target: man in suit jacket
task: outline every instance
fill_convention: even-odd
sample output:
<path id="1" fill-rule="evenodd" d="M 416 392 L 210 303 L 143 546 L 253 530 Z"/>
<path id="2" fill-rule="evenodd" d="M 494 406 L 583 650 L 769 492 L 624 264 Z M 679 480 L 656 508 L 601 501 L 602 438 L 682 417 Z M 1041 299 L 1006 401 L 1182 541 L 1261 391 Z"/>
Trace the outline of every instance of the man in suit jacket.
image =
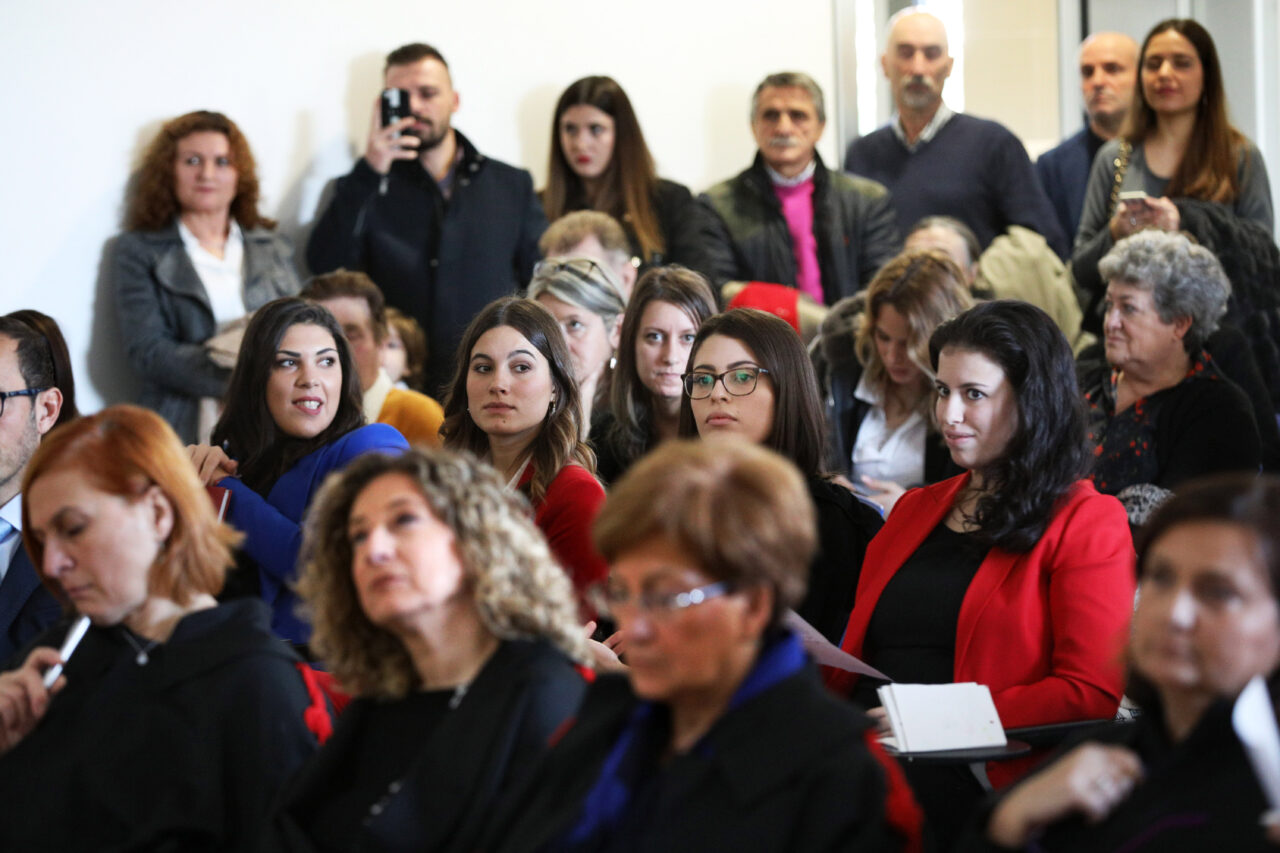
<path id="1" fill-rule="evenodd" d="M 42 629 L 57 619 L 62 608 L 43 586 L 21 542 L 21 484 L 25 470 L 42 437 L 56 424 L 63 402 L 62 392 L 55 386 L 55 368 L 50 343 L 34 329 L 16 318 L 0 317 L 0 402 L 0 498 L 0 667 Z"/>

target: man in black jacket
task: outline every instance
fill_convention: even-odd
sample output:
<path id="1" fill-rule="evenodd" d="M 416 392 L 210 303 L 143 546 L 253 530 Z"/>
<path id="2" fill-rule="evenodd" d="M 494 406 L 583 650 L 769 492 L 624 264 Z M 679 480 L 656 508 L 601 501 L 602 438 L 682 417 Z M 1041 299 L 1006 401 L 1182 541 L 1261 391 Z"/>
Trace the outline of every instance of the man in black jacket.
<path id="1" fill-rule="evenodd" d="M 307 249 L 308 266 L 317 274 L 343 267 L 365 272 L 382 287 L 388 303 L 417 319 L 428 335 L 427 385 L 437 393 L 452 375 L 456 348 L 466 324 L 486 303 L 524 288 L 538 259 L 537 240 L 547 224 L 528 172 L 484 156 L 449 123 L 460 102 L 444 58 L 433 46 L 410 43 L 388 54 L 384 75 L 386 88 L 409 90 L 410 116 L 383 127 L 376 105 L 365 152 L 350 173 L 337 181 L 332 200 L 311 234 Z"/>
<path id="2" fill-rule="evenodd" d="M 759 150 L 752 166 L 735 177 L 711 188 L 700 199 L 718 215 L 721 239 L 713 249 L 717 281 L 762 281 L 793 286 L 827 306 L 863 288 L 881 265 L 899 251 L 901 242 L 887 189 L 876 182 L 827 169 L 815 149 L 826 123 L 822 91 L 809 75 L 797 72 L 770 74 L 757 88 L 752 100 L 751 125 Z"/>

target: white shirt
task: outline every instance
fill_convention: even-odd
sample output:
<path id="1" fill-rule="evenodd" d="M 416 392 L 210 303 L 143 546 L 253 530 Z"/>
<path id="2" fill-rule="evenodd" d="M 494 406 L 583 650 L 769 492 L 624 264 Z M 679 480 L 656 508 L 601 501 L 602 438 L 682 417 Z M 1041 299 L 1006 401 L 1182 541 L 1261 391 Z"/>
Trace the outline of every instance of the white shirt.
<path id="1" fill-rule="evenodd" d="M 389 392 L 392 388 L 393 384 L 384 369 L 379 368 L 378 376 L 373 385 L 362 393 L 362 406 L 366 421 L 371 424 L 379 422 L 379 416 Z"/>
<path id="2" fill-rule="evenodd" d="M 243 236 L 239 225 L 232 218 L 222 258 L 219 258 L 201 246 L 198 239 L 179 218 L 178 228 L 184 247 L 207 294 L 216 324 L 221 326 L 246 314 L 243 295 L 244 285 L 244 249 Z"/>
<path id="3" fill-rule="evenodd" d="M 890 120 L 890 126 L 897 137 L 910 152 L 914 152 L 920 145 L 930 141 L 955 114 L 945 103 L 941 103 L 934 115 L 913 143 L 908 141 L 906 132 L 903 128 L 899 112 L 895 112 Z"/>
<path id="4" fill-rule="evenodd" d="M 22 497 L 20 493 L 7 503 L 0 507 L 0 516 L 14 528 L 14 533 L 6 540 L 0 543 L 0 583 L 4 579 L 14 555 L 21 544 L 21 521 Z"/>
<path id="5" fill-rule="evenodd" d="M 851 457 L 851 471 L 855 483 L 861 483 L 862 476 L 891 481 L 906 488 L 924 483 L 924 460 L 928 426 L 921 412 L 914 411 L 894 430 L 888 431 L 882 395 L 871 388 L 864 373 L 855 391 L 855 397 L 871 405 L 858 430 Z"/>

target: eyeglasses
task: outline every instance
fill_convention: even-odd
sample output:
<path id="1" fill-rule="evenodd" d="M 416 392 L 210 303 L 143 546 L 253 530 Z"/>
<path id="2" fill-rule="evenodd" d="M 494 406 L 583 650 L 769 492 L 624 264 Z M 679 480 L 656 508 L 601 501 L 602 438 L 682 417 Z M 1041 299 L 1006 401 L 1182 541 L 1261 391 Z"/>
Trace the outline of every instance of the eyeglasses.
<path id="1" fill-rule="evenodd" d="M 655 592 L 644 592 L 634 596 L 623 587 L 606 583 L 590 587 L 587 592 L 589 603 L 601 614 L 615 619 L 619 611 L 632 606 L 652 618 L 660 619 L 669 617 L 680 611 L 732 593 L 735 585 L 727 581 L 719 581 L 677 593 Z"/>
<path id="2" fill-rule="evenodd" d="M 756 389 L 759 375 L 771 373 L 767 369 L 755 366 L 743 366 L 717 374 L 703 371 L 696 371 L 684 374 L 682 378 L 685 393 L 692 399 L 705 399 L 713 393 L 715 384 L 719 381 L 731 396 L 745 396 L 750 394 Z"/>
<path id="3" fill-rule="evenodd" d="M 6 401 L 10 398 L 19 397 L 33 397 L 44 391 L 49 390 L 48 387 L 39 387 L 37 388 L 31 388 L 14 391 L 0 392 L 0 418 L 3 418 Z"/>

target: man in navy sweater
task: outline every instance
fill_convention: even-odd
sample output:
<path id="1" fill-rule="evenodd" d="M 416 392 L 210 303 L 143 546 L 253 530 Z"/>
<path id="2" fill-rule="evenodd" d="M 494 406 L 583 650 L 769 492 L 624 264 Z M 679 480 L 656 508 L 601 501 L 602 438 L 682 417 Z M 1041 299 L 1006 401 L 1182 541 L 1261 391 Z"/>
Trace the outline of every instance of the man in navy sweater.
<path id="1" fill-rule="evenodd" d="M 889 188 L 897 212 L 900 232 L 906 233 L 917 220 L 929 215 L 948 215 L 962 220 L 975 232 L 983 249 L 1011 225 L 1021 225 L 1041 233 L 1060 256 L 1067 257 L 1069 244 L 1038 181 L 1022 143 L 1008 130 L 996 122 L 953 112 L 942 101 L 942 88 L 952 69 L 945 28 L 934 15 L 908 8 L 891 18 L 889 38 L 881 63 L 892 89 L 897 111 L 888 125 L 850 143 L 844 170 L 873 179 Z"/>
<path id="2" fill-rule="evenodd" d="M 1090 167 L 1099 148 L 1118 133 L 1130 106 L 1135 85 L 1138 45 L 1130 36 L 1114 32 L 1100 32 L 1092 35 L 1083 42 L 1079 55 L 1082 91 L 1088 121 L 1082 130 L 1040 156 L 1035 163 L 1036 173 L 1055 210 L 1061 226 L 1069 240 L 1073 240 L 1079 224 Z"/>

